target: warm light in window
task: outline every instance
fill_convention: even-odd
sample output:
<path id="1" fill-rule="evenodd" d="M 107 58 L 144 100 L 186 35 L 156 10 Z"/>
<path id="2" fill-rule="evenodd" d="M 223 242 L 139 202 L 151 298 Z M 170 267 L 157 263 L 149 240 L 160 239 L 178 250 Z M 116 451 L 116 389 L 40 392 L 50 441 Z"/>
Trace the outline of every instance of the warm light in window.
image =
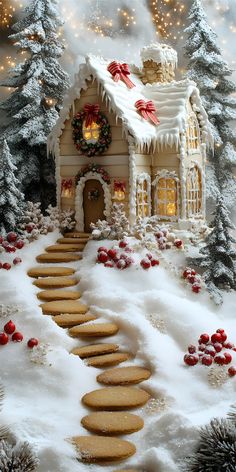
<path id="1" fill-rule="evenodd" d="M 93 143 L 98 141 L 100 133 L 100 125 L 95 122 L 94 122 L 90 125 L 87 128 L 85 125 L 85 121 L 83 124 L 83 136 L 86 141 L 88 141 L 93 142 Z"/>
<path id="2" fill-rule="evenodd" d="M 150 213 L 149 202 L 148 187 L 147 180 L 145 179 L 137 182 L 137 192 L 136 196 L 137 206 L 137 216 L 142 217 L 150 216 L 149 215 Z"/>
<path id="3" fill-rule="evenodd" d="M 201 176 L 198 168 L 195 165 L 195 167 L 189 170 L 187 178 L 187 205 L 188 217 L 195 216 L 201 216 L 202 212 L 202 189 Z"/>
<path id="4" fill-rule="evenodd" d="M 114 183 L 114 193 L 112 198 L 115 200 L 121 201 L 125 199 L 126 185 L 127 184 L 123 181 L 119 181 L 115 180 Z"/>
<path id="5" fill-rule="evenodd" d="M 187 149 L 194 150 L 200 149 L 199 148 L 199 134 L 197 120 L 194 116 L 190 115 L 188 119 L 188 124 L 186 134 L 186 141 Z"/>
<path id="6" fill-rule="evenodd" d="M 175 179 L 171 178 L 159 178 L 157 186 L 157 214 L 160 216 L 167 216 L 172 217 L 177 216 L 177 183 Z"/>
<path id="7" fill-rule="evenodd" d="M 61 196 L 67 198 L 72 198 L 74 195 L 74 187 L 73 180 L 71 179 L 63 179 L 61 183 Z"/>

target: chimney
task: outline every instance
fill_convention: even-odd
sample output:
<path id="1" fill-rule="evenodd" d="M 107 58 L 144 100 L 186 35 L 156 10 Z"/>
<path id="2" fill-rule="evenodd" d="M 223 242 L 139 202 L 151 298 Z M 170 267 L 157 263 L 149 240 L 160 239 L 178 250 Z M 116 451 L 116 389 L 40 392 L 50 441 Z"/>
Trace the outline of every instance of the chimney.
<path id="1" fill-rule="evenodd" d="M 177 64 L 178 56 L 177 58 L 177 53 L 170 45 L 155 43 L 153 43 L 148 46 L 143 48 L 141 51 L 141 57 L 143 64 L 142 75 L 141 79 L 145 86 L 148 82 L 149 84 L 158 83 L 165 83 L 173 81 L 175 78 L 175 71 Z"/>

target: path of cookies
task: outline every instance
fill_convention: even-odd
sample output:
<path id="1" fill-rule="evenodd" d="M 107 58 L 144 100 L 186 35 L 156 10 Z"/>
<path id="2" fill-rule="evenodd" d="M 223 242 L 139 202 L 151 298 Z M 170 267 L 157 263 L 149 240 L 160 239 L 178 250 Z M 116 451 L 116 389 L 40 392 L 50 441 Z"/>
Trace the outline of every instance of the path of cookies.
<path id="1" fill-rule="evenodd" d="M 149 400 L 150 396 L 146 391 L 132 386 L 148 379 L 151 375 L 150 371 L 142 367 L 134 366 L 107 369 L 97 376 L 97 381 L 106 386 L 83 396 L 82 401 L 87 407 L 95 411 L 82 418 L 81 422 L 84 428 L 95 435 L 73 437 L 72 441 L 78 449 L 80 454 L 80 460 L 90 463 L 108 463 L 125 460 L 135 454 L 137 448 L 130 442 L 114 437 L 139 431 L 144 425 L 142 418 L 126 411 L 142 406 Z M 88 323 L 98 318 L 89 312 L 89 307 L 80 302 L 81 293 L 77 290 L 65 290 L 69 287 L 76 287 L 78 280 L 73 277 L 75 269 L 65 266 L 49 266 L 41 265 L 28 271 L 28 275 L 35 278 L 34 284 L 43 290 L 38 293 L 37 297 L 44 302 L 41 306 L 43 313 L 53 316 L 54 321 L 61 327 L 69 329 L 70 336 L 83 339 L 94 338 L 98 340 L 105 337 L 113 336 L 120 330 L 115 323 Z M 64 263 L 78 261 L 82 258 L 81 252 L 88 240 L 90 234 L 80 233 L 67 233 L 64 238 L 58 239 L 57 244 L 47 247 L 45 253 L 37 256 L 36 261 L 42 264 L 49 263 Z M 86 360 L 87 365 L 99 368 L 110 367 L 121 363 L 131 358 L 129 353 L 119 351 L 119 344 L 97 342 L 96 343 L 74 348 L 72 353 Z M 123 469 L 115 472 L 138 472 L 132 469 Z"/>

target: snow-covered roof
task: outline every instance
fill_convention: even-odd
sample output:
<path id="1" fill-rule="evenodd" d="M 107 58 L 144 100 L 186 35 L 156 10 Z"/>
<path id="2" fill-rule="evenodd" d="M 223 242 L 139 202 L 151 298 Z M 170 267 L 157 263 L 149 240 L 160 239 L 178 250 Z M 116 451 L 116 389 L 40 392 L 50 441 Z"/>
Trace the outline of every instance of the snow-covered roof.
<path id="1" fill-rule="evenodd" d="M 155 43 L 151 43 L 150 45 L 144 47 L 141 51 L 141 58 L 143 62 L 150 60 L 152 60 L 158 64 L 170 64 L 174 67 L 173 68 L 177 66 L 178 58 L 177 52 L 171 46 L 164 44 Z"/>
<path id="2" fill-rule="evenodd" d="M 187 79 L 180 81 L 173 81 L 169 83 L 142 84 L 140 70 L 134 65 L 129 66 L 131 73 L 130 78 L 136 87 L 129 89 L 123 81 L 115 82 L 107 68 L 111 61 L 95 56 L 91 55 L 86 58 L 86 64 L 82 64 L 76 77 L 74 86 L 69 90 L 64 102 L 60 116 L 52 132 L 49 136 L 49 150 L 55 153 L 59 138 L 62 133 L 65 121 L 69 118 L 69 114 L 75 100 L 80 97 L 81 89 L 87 90 L 88 85 L 86 80 L 92 77 L 97 80 L 99 89 L 102 97 L 106 102 L 110 110 L 122 121 L 124 134 L 128 137 L 128 133 L 132 135 L 137 146 L 141 149 L 153 147 L 153 149 L 169 145 L 177 147 L 180 143 L 181 135 L 186 129 L 187 108 L 186 103 L 190 98 L 193 105 L 193 109 L 198 113 L 203 137 L 205 138 L 206 142 L 211 140 L 210 128 L 207 115 L 204 109 L 200 98 L 199 91 L 195 83 Z M 145 120 L 138 112 L 135 106 L 135 102 L 140 99 L 153 101 L 157 111 L 157 115 L 160 121 L 160 125 L 155 125 L 150 122 Z"/>

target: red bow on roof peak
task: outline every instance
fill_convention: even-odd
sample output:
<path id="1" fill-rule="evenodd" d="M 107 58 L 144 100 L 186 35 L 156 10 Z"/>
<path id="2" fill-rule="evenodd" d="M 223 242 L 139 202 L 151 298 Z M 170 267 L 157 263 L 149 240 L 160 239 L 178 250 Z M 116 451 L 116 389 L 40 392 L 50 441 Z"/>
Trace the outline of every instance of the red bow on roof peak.
<path id="1" fill-rule="evenodd" d="M 107 68 L 107 69 L 111 74 L 113 76 L 113 80 L 117 83 L 120 79 L 124 81 L 128 88 L 132 89 L 136 85 L 129 79 L 128 75 L 130 75 L 130 72 L 129 67 L 127 63 L 119 63 L 116 61 L 112 61 L 114 62 L 111 62 Z"/>
<path id="2" fill-rule="evenodd" d="M 149 120 L 149 119 L 156 125 L 160 124 L 160 122 L 155 113 L 157 111 L 155 106 L 152 100 L 146 101 L 141 99 L 137 101 L 136 100 L 135 106 L 145 120 Z"/>

